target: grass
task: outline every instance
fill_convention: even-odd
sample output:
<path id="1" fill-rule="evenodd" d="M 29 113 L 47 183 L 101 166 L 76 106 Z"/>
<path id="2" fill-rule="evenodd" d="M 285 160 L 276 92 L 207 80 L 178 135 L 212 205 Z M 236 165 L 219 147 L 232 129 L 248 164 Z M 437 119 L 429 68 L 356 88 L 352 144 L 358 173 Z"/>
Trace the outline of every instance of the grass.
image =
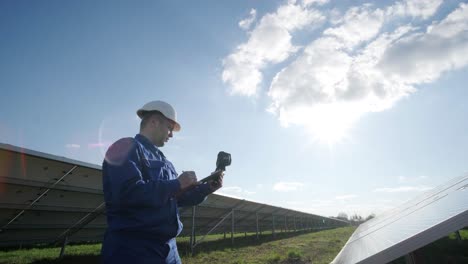
<path id="1" fill-rule="evenodd" d="M 218 263 L 229 264 L 236 264 L 265 263 L 269 264 L 318 263 L 330 263 L 337 254 L 354 231 L 354 226 L 316 232 L 278 233 L 275 238 L 271 233 L 264 234 L 256 241 L 254 234 L 235 234 L 235 245 L 231 245 L 231 239 L 229 235 L 224 239 L 224 235 L 213 235 L 206 238 L 196 249 L 192 257 L 190 253 L 188 238 L 182 238 L 178 239 L 179 252 L 184 264 Z M 62 264 L 73 264 L 84 263 L 89 264 L 100 263 L 100 252 L 101 244 L 87 244 L 83 245 L 67 245 L 66 250 L 66 256 L 62 259 L 57 259 L 61 248 L 55 247 L 39 246 L 35 248 L 0 251 L 0 263 L 17 264 L 43 264 L 47 263 Z M 420 263 L 468 263 L 468 230 L 460 230 L 462 240 L 458 242 L 454 233 L 420 249 L 415 252 L 415 256 Z M 394 264 L 406 263 L 403 257 L 392 262 Z"/>
<path id="2" fill-rule="evenodd" d="M 0 263 L 11 264 L 43 263 L 48 263 L 52 262 L 59 263 L 57 259 L 61 250 L 61 247 L 40 247 L 38 248 L 34 248 L 4 251 L 0 252 Z M 85 245 L 67 245 L 66 250 L 67 258 L 86 259 L 96 259 L 98 260 L 90 263 L 99 263 L 99 256 L 100 252 L 101 244 L 87 244 Z M 70 263 L 85 263 L 85 261 L 75 262 Z"/>
<path id="3" fill-rule="evenodd" d="M 257 241 L 249 237 L 245 238 L 240 237 L 236 241 L 234 246 L 230 246 L 230 241 L 212 242 L 201 244 L 194 257 L 190 258 L 188 252 L 181 248 L 180 252 L 184 263 L 189 264 L 214 263 L 317 263 L 330 263 L 340 250 L 354 231 L 354 227 L 341 228 L 309 233 L 305 233 L 293 235 L 289 233 L 277 235 L 277 240 L 270 235 L 263 237 Z"/>
<path id="4" fill-rule="evenodd" d="M 275 263 L 279 264 L 300 263 L 330 263 L 355 230 L 354 226 L 335 229 L 313 232 L 279 233 L 275 236 L 271 234 L 263 234 L 257 241 L 254 234 L 236 234 L 234 245 L 231 244 L 231 239 L 229 235 L 224 239 L 224 235 L 215 235 L 207 237 L 196 249 L 191 257 L 188 239 L 182 238 L 178 240 L 179 253 L 184 264 L 218 263 L 231 264 L 256 263 Z M 23 264 L 37 264 L 52 263 L 59 264 L 84 263 L 89 264 L 100 263 L 100 244 L 90 244 L 86 245 L 68 245 L 65 252 L 66 256 L 62 259 L 57 258 L 60 252 L 60 247 L 50 247 L 0 251 L 0 263 Z"/>

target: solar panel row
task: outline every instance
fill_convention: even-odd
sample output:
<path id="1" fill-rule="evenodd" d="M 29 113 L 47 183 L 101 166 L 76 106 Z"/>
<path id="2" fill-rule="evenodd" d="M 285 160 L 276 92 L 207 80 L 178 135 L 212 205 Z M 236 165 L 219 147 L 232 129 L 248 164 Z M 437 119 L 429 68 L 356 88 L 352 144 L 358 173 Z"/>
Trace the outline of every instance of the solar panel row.
<path id="1" fill-rule="evenodd" d="M 35 151 L 24 149 L 9 145 L 0 144 L 0 246 L 21 245 L 39 243 L 50 243 L 60 241 L 67 238 L 68 242 L 89 241 L 101 241 L 106 225 L 102 189 L 101 168 L 99 166 Z M 330 228 L 348 224 L 342 221 L 265 204 L 213 194 L 209 196 L 207 200 L 197 207 L 194 216 L 192 208 L 181 208 L 180 212 L 182 221 L 185 226 L 183 235 L 190 235 L 193 227 L 196 234 L 201 235 L 205 234 L 216 226 L 215 232 L 232 231 L 232 219 L 234 215 L 234 232 L 253 232 L 259 231 L 312 229 Z"/>
<path id="2" fill-rule="evenodd" d="M 415 198 L 394 209 L 387 212 L 359 226 L 332 263 L 336 264 L 353 263 L 386 263 L 408 254 L 436 240 L 460 229 L 468 225 L 468 174 L 454 179 Z"/>

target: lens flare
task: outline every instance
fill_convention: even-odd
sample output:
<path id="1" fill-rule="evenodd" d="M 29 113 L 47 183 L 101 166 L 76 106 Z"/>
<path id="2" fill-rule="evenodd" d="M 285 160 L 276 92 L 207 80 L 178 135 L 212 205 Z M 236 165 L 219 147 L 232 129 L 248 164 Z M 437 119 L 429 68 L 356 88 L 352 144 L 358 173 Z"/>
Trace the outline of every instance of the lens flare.
<path id="1" fill-rule="evenodd" d="M 120 138 L 127 137 L 133 137 L 138 131 L 139 123 L 139 119 L 136 115 L 132 116 L 128 115 L 126 116 L 116 116 L 108 117 L 102 120 L 98 130 L 98 142 L 88 144 L 88 148 L 98 148 L 101 154 L 101 158 L 105 158 L 106 153 L 111 144 L 116 141 Z"/>
<path id="2" fill-rule="evenodd" d="M 11 174 L 12 162 L 12 153 L 4 150 L 0 150 L 0 177 L 11 177 L 10 172 Z M 0 194 L 2 194 L 4 192 L 5 188 L 4 184 L 2 183 L 0 183 Z"/>
<path id="3" fill-rule="evenodd" d="M 21 163 L 21 176 L 24 178 L 28 177 L 27 176 L 27 161 L 26 156 L 23 151 L 25 150 L 23 149 L 21 149 L 20 159 Z"/>

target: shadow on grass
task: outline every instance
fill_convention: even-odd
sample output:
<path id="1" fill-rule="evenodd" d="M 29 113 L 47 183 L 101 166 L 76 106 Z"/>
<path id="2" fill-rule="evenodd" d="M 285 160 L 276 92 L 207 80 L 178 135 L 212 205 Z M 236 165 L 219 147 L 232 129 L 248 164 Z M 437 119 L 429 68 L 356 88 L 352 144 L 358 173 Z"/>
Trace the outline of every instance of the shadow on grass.
<path id="1" fill-rule="evenodd" d="M 12 246 L 6 246 L 0 247 L 0 251 L 6 252 L 19 250 L 26 249 L 44 249 L 61 247 L 63 245 L 59 243 L 43 243 L 41 244 L 32 244 L 17 246 L 18 245 Z M 89 241 L 71 242 L 67 243 L 67 246 L 78 245 L 87 245 L 100 244 L 101 242 L 102 241 Z"/>
<path id="2" fill-rule="evenodd" d="M 416 251 L 417 257 L 421 259 L 422 263 L 453 263 L 451 264 L 460 263 L 468 263 L 468 240 L 463 240 L 459 241 L 445 237 Z"/>
<path id="3" fill-rule="evenodd" d="M 468 263 L 468 240 L 464 239 L 460 241 L 448 237 L 444 237 L 436 241 L 417 250 L 413 253 L 416 260 L 416 263 L 435 264 L 443 263 L 448 264 L 464 264 Z M 402 257 L 390 263 L 393 264 L 406 264 L 404 257 Z"/>
<path id="4" fill-rule="evenodd" d="M 90 264 L 101 264 L 101 260 L 100 256 L 92 255 L 81 255 L 83 256 L 77 255 L 72 255 L 68 256 L 65 256 L 61 259 L 43 259 L 32 262 L 32 264 L 84 264 L 82 263 Z"/>

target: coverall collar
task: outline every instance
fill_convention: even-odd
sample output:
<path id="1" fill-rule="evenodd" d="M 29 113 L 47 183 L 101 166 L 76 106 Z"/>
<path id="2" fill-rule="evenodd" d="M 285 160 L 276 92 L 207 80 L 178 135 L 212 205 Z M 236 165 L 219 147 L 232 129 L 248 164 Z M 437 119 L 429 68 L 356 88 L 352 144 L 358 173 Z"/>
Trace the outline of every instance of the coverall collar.
<path id="1" fill-rule="evenodd" d="M 140 134 L 137 134 L 135 137 L 136 140 L 143 144 L 146 148 L 154 150 L 163 157 L 165 158 L 165 156 L 162 151 L 160 151 L 158 147 L 153 144 L 148 138 Z"/>

